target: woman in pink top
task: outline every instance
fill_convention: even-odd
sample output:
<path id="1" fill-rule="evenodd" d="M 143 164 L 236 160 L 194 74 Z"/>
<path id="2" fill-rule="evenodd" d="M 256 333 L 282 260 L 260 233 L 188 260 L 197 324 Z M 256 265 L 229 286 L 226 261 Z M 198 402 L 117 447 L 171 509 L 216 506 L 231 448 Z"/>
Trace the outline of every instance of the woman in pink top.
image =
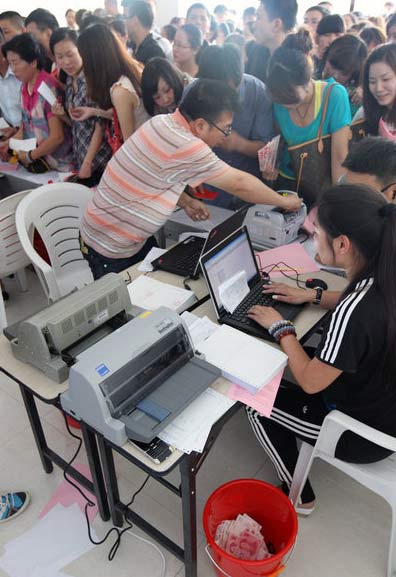
<path id="1" fill-rule="evenodd" d="M 41 46 L 30 34 L 24 33 L 13 38 L 2 47 L 3 53 L 16 77 L 23 83 L 21 96 L 22 102 L 22 121 L 18 131 L 13 137 L 17 139 L 24 139 L 37 138 L 37 147 L 29 152 L 18 152 L 19 161 L 28 166 L 39 159 L 45 160 L 51 170 L 68 171 L 72 169 L 71 158 L 71 143 L 70 134 L 68 130 L 57 117 L 52 114 L 51 106 L 39 92 L 40 85 L 46 84 L 50 91 L 58 98 L 61 93 L 61 88 L 57 80 L 43 69 L 44 61 L 44 55 Z M 3 149 L 8 150 L 8 140 L 2 143 Z"/>
<path id="2" fill-rule="evenodd" d="M 364 92 L 363 97 L 364 113 L 369 134 L 379 135 L 390 140 L 396 140 L 396 44 L 387 44 L 378 47 L 371 53 L 366 62 L 364 74 Z"/>

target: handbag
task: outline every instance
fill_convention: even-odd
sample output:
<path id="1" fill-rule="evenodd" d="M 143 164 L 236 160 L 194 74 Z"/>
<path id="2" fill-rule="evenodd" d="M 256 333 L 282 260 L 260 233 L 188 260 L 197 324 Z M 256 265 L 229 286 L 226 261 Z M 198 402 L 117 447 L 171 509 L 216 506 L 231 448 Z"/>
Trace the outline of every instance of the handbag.
<path id="1" fill-rule="evenodd" d="M 50 171 L 51 169 L 49 165 L 45 160 L 44 158 L 39 158 L 24 167 L 31 173 L 36 174 L 41 174 Z"/>
<path id="2" fill-rule="evenodd" d="M 331 163 L 331 134 L 323 136 L 323 127 L 328 108 L 329 98 L 332 90 L 336 83 L 332 83 L 328 88 L 325 97 L 318 132 L 316 138 L 297 145 L 288 147 L 294 172 L 296 176 L 296 192 L 302 197 L 309 208 L 314 205 L 322 189 L 332 184 Z"/>
<path id="3" fill-rule="evenodd" d="M 351 133 L 350 134 L 350 144 L 358 142 L 367 136 L 368 130 L 366 119 L 363 118 L 356 121 L 351 124 L 350 129 Z"/>

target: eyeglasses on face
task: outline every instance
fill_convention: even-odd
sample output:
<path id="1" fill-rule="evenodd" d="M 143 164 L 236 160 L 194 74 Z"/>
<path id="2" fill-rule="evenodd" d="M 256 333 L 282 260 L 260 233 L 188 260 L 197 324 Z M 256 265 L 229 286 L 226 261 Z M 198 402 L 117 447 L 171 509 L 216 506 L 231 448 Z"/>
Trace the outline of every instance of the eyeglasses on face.
<path id="1" fill-rule="evenodd" d="M 214 127 L 219 131 L 226 137 L 230 136 L 230 135 L 232 131 L 232 125 L 229 126 L 225 129 L 223 129 L 218 126 L 213 122 L 209 122 L 210 125 Z"/>

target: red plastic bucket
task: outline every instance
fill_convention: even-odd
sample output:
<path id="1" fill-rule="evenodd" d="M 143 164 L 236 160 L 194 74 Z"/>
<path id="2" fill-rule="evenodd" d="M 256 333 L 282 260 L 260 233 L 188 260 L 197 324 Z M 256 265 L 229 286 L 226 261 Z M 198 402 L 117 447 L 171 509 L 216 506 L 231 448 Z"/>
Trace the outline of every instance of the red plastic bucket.
<path id="1" fill-rule="evenodd" d="M 295 510 L 289 498 L 277 488 L 265 482 L 253 479 L 240 479 L 222 485 L 209 497 L 203 512 L 203 525 L 208 544 L 207 552 L 215 567 L 216 574 L 220 577 L 236 577 L 269 576 L 275 577 L 283 570 L 293 550 L 296 538 L 298 525 Z M 266 542 L 272 544 L 276 553 L 270 558 L 259 561 L 249 561 L 238 559 L 222 550 L 214 541 L 217 527 L 223 520 L 234 519 L 239 515 L 244 513 L 248 514 L 261 525 Z"/>

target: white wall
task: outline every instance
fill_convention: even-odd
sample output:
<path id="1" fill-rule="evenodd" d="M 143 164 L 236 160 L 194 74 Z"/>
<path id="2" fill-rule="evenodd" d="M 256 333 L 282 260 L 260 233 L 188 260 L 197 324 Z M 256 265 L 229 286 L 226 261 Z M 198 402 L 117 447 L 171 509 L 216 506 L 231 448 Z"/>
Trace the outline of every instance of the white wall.
<path id="1" fill-rule="evenodd" d="M 59 0 L 55 3 L 45 0 L 1 0 L 1 7 L 0 11 L 10 9 L 18 11 L 24 16 L 28 15 L 34 8 L 40 7 L 47 8 L 56 15 L 61 26 L 65 25 L 64 15 L 67 9 L 72 7 L 75 11 L 81 8 L 92 10 L 103 7 L 103 0 Z M 158 8 L 158 25 L 167 24 L 174 15 L 185 16 L 188 8 L 195 0 L 157 0 Z M 384 1 L 376 2 L 369 0 L 356 0 L 356 9 L 371 15 L 382 14 Z M 226 5 L 235 10 L 241 14 L 245 7 L 258 5 L 258 0 L 227 0 Z M 332 0 L 336 11 L 344 13 L 349 11 L 350 0 Z M 306 8 L 316 3 L 316 0 L 299 0 L 300 12 L 300 17 Z M 218 3 L 223 3 L 222 0 L 203 0 L 211 11 Z"/>

